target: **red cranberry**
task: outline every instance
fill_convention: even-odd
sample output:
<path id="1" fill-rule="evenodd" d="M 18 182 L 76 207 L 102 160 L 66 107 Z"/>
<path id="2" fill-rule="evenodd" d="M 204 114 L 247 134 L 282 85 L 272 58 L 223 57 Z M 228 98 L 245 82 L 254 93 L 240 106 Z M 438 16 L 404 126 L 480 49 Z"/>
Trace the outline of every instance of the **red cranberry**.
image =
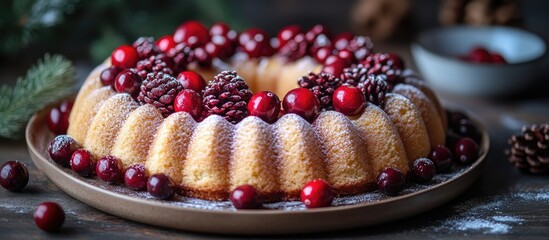
<path id="1" fill-rule="evenodd" d="M 428 158 L 432 160 L 434 163 L 436 167 L 436 171 L 439 173 L 447 172 L 451 168 L 453 160 L 452 161 L 453 157 L 451 151 L 446 147 L 442 145 L 438 145 L 434 148 L 433 148 L 429 154 Z"/>
<path id="2" fill-rule="evenodd" d="M 131 46 L 127 45 L 122 45 L 114 50 L 112 53 L 111 58 L 111 64 L 122 69 L 126 69 L 134 67 L 139 59 L 139 56 L 136 50 L 136 49 Z"/>
<path id="3" fill-rule="evenodd" d="M 301 32 L 301 27 L 297 25 L 291 25 L 283 28 L 279 31 L 277 35 L 278 43 L 278 48 L 282 48 L 288 41 L 292 39 Z"/>
<path id="4" fill-rule="evenodd" d="M 140 87 L 142 80 L 141 76 L 140 76 L 135 72 L 130 69 L 126 69 L 119 73 L 115 80 L 115 90 L 120 93 L 127 93 L 135 97 L 137 96 L 140 90 Z"/>
<path id="5" fill-rule="evenodd" d="M 457 128 L 462 120 L 467 120 L 469 119 L 467 115 L 462 112 L 456 111 L 448 111 L 447 114 L 448 119 L 450 127 L 453 129 Z"/>
<path id="6" fill-rule="evenodd" d="M 256 209 L 261 207 L 261 203 L 258 199 L 258 194 L 256 190 L 253 186 L 249 185 L 241 185 L 236 188 L 232 191 L 230 196 L 230 200 L 235 208 L 238 209 Z"/>
<path id="7" fill-rule="evenodd" d="M 334 196 L 333 190 L 329 183 L 322 179 L 317 179 L 308 182 L 301 191 L 301 200 L 307 208 L 318 208 L 331 206 L 332 202 L 333 202 Z"/>
<path id="8" fill-rule="evenodd" d="M 465 119 L 460 121 L 460 122 L 457 126 L 453 126 L 453 131 L 458 135 L 462 137 L 467 137 L 471 138 L 475 140 L 479 140 L 480 138 L 480 133 L 475 125 L 470 122 L 471 121 Z"/>
<path id="9" fill-rule="evenodd" d="M 507 62 L 503 56 L 497 53 L 493 53 L 491 56 L 490 62 L 498 64 L 506 64 Z"/>
<path id="10" fill-rule="evenodd" d="M 393 66 L 399 69 L 404 69 L 404 62 L 397 54 L 393 53 L 388 53 L 388 60 L 392 62 L 392 66 Z"/>
<path id="11" fill-rule="evenodd" d="M 70 161 L 70 165 L 72 170 L 81 176 L 86 177 L 90 177 L 95 169 L 95 159 L 92 154 L 88 151 L 84 149 L 78 149 L 73 153 L 71 158 Z"/>
<path id="12" fill-rule="evenodd" d="M 319 24 L 318 24 L 309 29 L 305 35 L 305 38 L 308 43 L 311 44 L 316 41 L 318 37 L 322 35 L 328 39 L 328 43 L 330 42 L 329 39 L 331 36 L 331 34 L 327 27 L 323 25 Z"/>
<path id="13" fill-rule="evenodd" d="M 332 51 L 333 51 L 331 47 L 322 47 L 315 51 L 314 55 L 313 55 L 317 62 L 321 64 L 324 64 L 327 58 L 332 55 Z"/>
<path id="14" fill-rule="evenodd" d="M 186 112 L 190 114 L 196 121 L 199 121 L 202 114 L 203 109 L 203 105 L 202 98 L 196 91 L 189 89 L 183 89 L 177 96 L 174 101 L 174 108 L 175 112 Z"/>
<path id="15" fill-rule="evenodd" d="M 168 176 L 160 173 L 161 174 L 155 174 L 151 176 L 150 177 L 147 182 L 147 190 L 149 194 L 156 198 L 161 199 L 168 199 L 174 196 L 174 188 L 173 184 Z"/>
<path id="16" fill-rule="evenodd" d="M 174 40 L 172 35 L 167 35 L 160 38 L 156 41 L 156 44 L 159 50 L 165 53 L 169 52 L 168 51 L 176 46 L 176 44 Z"/>
<path id="17" fill-rule="evenodd" d="M 66 134 L 68 127 L 69 122 L 68 121 L 68 116 L 61 113 L 61 111 L 56 107 L 55 107 L 50 110 L 48 117 L 48 128 L 53 132 L 58 135 L 61 134 Z"/>
<path id="18" fill-rule="evenodd" d="M 101 83 L 105 86 L 113 86 L 113 85 L 118 74 L 120 73 L 121 69 L 115 66 L 110 66 L 102 71 L 100 77 Z"/>
<path id="19" fill-rule="evenodd" d="M 454 153 L 458 162 L 462 164 L 469 164 L 473 162 L 478 158 L 479 152 L 479 147 L 477 143 L 472 139 L 467 137 L 461 139 L 457 142 L 455 146 Z"/>
<path id="20" fill-rule="evenodd" d="M 209 33 L 211 36 L 215 36 L 217 35 L 221 36 L 225 36 L 231 31 L 230 27 L 226 24 L 222 22 L 220 22 L 213 24 L 210 28 Z"/>
<path id="21" fill-rule="evenodd" d="M 113 184 L 117 184 L 123 182 L 123 170 L 122 172 L 123 165 L 121 160 L 111 155 L 104 156 L 106 157 L 101 158 L 97 161 L 95 170 L 98 178 L 106 182 Z"/>
<path id="22" fill-rule="evenodd" d="M 486 63 L 491 61 L 491 56 L 489 52 L 485 48 L 479 47 L 475 47 L 477 48 L 472 49 L 469 56 L 470 61 L 478 63 Z"/>
<path id="23" fill-rule="evenodd" d="M 351 33 L 347 32 L 345 32 L 338 35 L 333 39 L 334 47 L 339 50 L 342 50 L 346 48 L 349 43 L 354 37 Z"/>
<path id="24" fill-rule="evenodd" d="M 205 81 L 201 75 L 193 71 L 184 71 L 180 73 L 179 74 L 177 78 L 179 82 L 180 82 L 184 89 L 190 89 L 195 91 L 199 93 L 203 91 L 207 85 Z"/>
<path id="25" fill-rule="evenodd" d="M 212 58 L 206 50 L 202 47 L 198 47 L 193 50 L 194 51 L 194 55 L 196 59 L 199 66 L 206 68 L 210 67 L 212 63 Z"/>
<path id="26" fill-rule="evenodd" d="M 146 188 L 147 184 L 148 176 L 144 165 L 142 164 L 134 164 L 127 168 L 124 175 L 124 180 L 125 184 L 129 189 L 136 190 L 141 190 Z"/>
<path id="27" fill-rule="evenodd" d="M 272 92 L 268 91 L 263 91 L 253 95 L 248 104 L 248 111 L 249 115 L 258 117 L 268 123 L 274 123 L 278 118 L 280 110 L 280 101 L 277 95 Z"/>
<path id="28" fill-rule="evenodd" d="M 205 45 L 206 43 L 210 41 L 210 36 L 206 27 L 197 21 L 187 21 L 179 26 L 175 32 L 173 38 L 176 43 L 183 43 L 188 46 L 192 48 Z"/>
<path id="29" fill-rule="evenodd" d="M 366 99 L 364 95 L 360 89 L 356 87 L 352 86 L 339 86 L 334 92 L 332 99 L 333 105 L 335 110 L 349 116 L 354 116 L 359 114 L 365 109 L 366 103 Z"/>
<path id="30" fill-rule="evenodd" d="M 229 41 L 226 37 L 215 35 L 217 36 L 212 36 L 212 41 L 206 44 L 204 48 L 211 58 L 227 59 L 228 58 L 232 56 L 235 50 L 234 42 Z"/>
<path id="31" fill-rule="evenodd" d="M 385 194 L 390 196 L 394 196 L 398 194 L 404 187 L 406 182 L 404 174 L 398 169 L 391 167 L 389 167 L 382 170 L 382 172 L 378 175 L 377 180 L 377 184 L 381 192 Z"/>
<path id="32" fill-rule="evenodd" d="M 269 42 L 269 39 L 266 32 L 260 29 L 249 29 L 239 35 L 239 43 L 245 53 L 251 58 L 256 58 L 264 56 L 270 56 L 274 52 Z"/>
<path id="33" fill-rule="evenodd" d="M 344 61 L 345 61 L 347 66 L 353 64 L 356 60 L 354 55 L 355 54 L 348 50 L 340 50 L 338 53 L 338 57 Z"/>
<path id="34" fill-rule="evenodd" d="M 320 102 L 313 93 L 309 89 L 303 88 L 297 88 L 292 90 L 287 93 L 283 100 L 283 107 L 286 113 L 293 113 L 298 115 L 302 117 L 307 121 L 311 122 L 319 115 L 320 109 Z"/>
<path id="35" fill-rule="evenodd" d="M 63 208 L 56 203 L 52 202 L 44 202 L 39 205 L 34 213 L 34 220 L 37 226 L 44 231 L 49 232 L 54 232 L 59 230 L 62 226 L 65 220 L 65 214 Z"/>
<path id="36" fill-rule="evenodd" d="M 29 178 L 28 170 L 24 164 L 20 162 L 16 161 L 9 161 L 5 163 L 0 167 L 0 185 L 7 190 L 12 192 L 16 192 L 20 191 L 27 185 Z"/>
<path id="37" fill-rule="evenodd" d="M 54 138 L 50 144 L 48 148 L 49 155 L 56 163 L 64 167 L 68 167 L 70 164 L 70 160 L 73 153 L 77 150 L 81 148 L 81 147 L 75 140 L 70 137 L 66 135 L 59 135 Z"/>
<path id="38" fill-rule="evenodd" d="M 335 76 L 339 76 L 343 73 L 343 69 L 347 67 L 347 62 L 344 60 L 337 56 L 332 55 L 328 57 L 325 61 L 322 71 L 323 72 L 329 73 Z"/>
<path id="39" fill-rule="evenodd" d="M 418 158 L 413 163 L 411 171 L 417 183 L 425 183 L 431 180 L 436 174 L 436 167 L 434 163 L 430 159 L 426 158 Z"/>
<path id="40" fill-rule="evenodd" d="M 65 100 L 61 102 L 59 106 L 59 109 L 62 115 L 65 115 L 68 119 L 68 115 L 69 116 L 73 106 L 73 102 L 69 100 Z"/>

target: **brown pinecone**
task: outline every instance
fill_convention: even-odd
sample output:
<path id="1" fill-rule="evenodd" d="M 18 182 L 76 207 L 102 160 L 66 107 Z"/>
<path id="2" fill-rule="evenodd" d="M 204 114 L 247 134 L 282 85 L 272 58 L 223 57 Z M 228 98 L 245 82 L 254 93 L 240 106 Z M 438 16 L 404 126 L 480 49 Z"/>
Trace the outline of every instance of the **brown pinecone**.
<path id="1" fill-rule="evenodd" d="M 142 82 L 139 95 L 136 99 L 142 104 L 151 104 L 158 108 L 162 114 L 166 117 L 174 112 L 174 108 L 173 104 L 175 99 L 177 95 L 183 88 L 177 79 L 167 74 L 160 72 L 158 73 L 149 73 L 146 79 Z"/>
<path id="2" fill-rule="evenodd" d="M 366 57 L 362 63 L 363 66 L 368 69 L 368 75 L 373 74 L 378 75 L 382 74 L 386 75 L 387 79 L 387 84 L 389 88 L 389 92 L 397 84 L 402 82 L 401 72 L 404 67 L 403 61 L 399 57 L 394 54 L 384 53 L 377 53 L 375 54 L 371 54 Z"/>
<path id="3" fill-rule="evenodd" d="M 172 58 L 174 63 L 174 67 L 173 70 L 177 73 L 182 71 L 186 69 L 188 64 L 195 61 L 196 59 L 194 52 L 191 48 L 182 43 L 179 43 L 173 48 L 168 51 L 168 56 Z"/>
<path id="4" fill-rule="evenodd" d="M 311 90 L 320 102 L 322 109 L 327 110 L 333 110 L 332 100 L 332 96 L 335 91 L 338 87 L 342 85 L 342 81 L 338 78 L 328 73 L 322 72 L 318 74 L 312 73 L 314 72 L 309 72 L 308 75 L 301 77 L 298 81 L 298 86 Z"/>
<path id="5" fill-rule="evenodd" d="M 159 55 L 150 56 L 149 58 L 141 60 L 137 63 L 137 73 L 144 79 L 147 77 L 148 73 L 153 73 L 155 74 L 160 72 L 174 76 L 173 65 L 173 60 L 169 57 L 163 54 L 157 54 Z"/>
<path id="6" fill-rule="evenodd" d="M 247 105 L 252 95 L 252 93 L 243 78 L 237 75 L 236 71 L 223 71 L 214 77 L 212 81 L 211 80 L 203 91 L 204 117 L 214 114 L 222 116 L 228 121 L 234 124 L 236 124 L 248 115 L 247 109 Z"/>
<path id="7" fill-rule="evenodd" d="M 160 51 L 157 47 L 153 37 L 139 37 L 132 45 L 136 50 L 138 54 L 140 59 L 145 59 L 158 54 Z"/>
<path id="8" fill-rule="evenodd" d="M 306 55 L 308 47 L 308 45 L 303 34 L 298 34 L 293 38 L 288 41 L 285 45 L 280 48 L 279 53 L 280 55 L 285 57 L 288 61 L 294 61 L 299 59 Z"/>
<path id="9" fill-rule="evenodd" d="M 513 135 L 508 141 L 512 148 L 506 150 L 505 153 L 508 157 L 511 164 L 524 171 L 535 174 L 543 174 L 548 172 L 549 168 L 549 122 L 541 125 L 533 125 L 529 127 L 525 126 L 522 129 L 522 135 Z"/>
<path id="10" fill-rule="evenodd" d="M 353 86 L 358 86 L 359 83 L 362 82 L 366 81 L 368 77 L 367 73 L 368 69 L 364 68 L 364 66 L 360 64 L 357 64 L 359 65 L 347 68 L 346 67 L 343 71 L 340 78 L 341 78 L 342 84 L 345 84 Z"/>
<path id="11" fill-rule="evenodd" d="M 386 95 L 388 90 L 388 86 L 386 80 L 386 76 L 382 74 L 383 75 L 369 75 L 365 81 L 358 83 L 358 87 L 365 95 L 367 101 L 378 106 L 383 107 L 384 101 Z"/>

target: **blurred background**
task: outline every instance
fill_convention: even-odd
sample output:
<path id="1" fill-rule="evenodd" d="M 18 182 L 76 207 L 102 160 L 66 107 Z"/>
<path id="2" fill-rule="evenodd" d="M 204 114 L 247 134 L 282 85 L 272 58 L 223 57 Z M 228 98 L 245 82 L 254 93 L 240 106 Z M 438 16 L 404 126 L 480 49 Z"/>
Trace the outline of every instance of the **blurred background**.
<path id="1" fill-rule="evenodd" d="M 348 0 L 343 1 L 321 0 L 305 0 L 301 1 L 283 0 L 260 1 L 246 0 L 223 1 L 219 0 L 196 0 L 186 1 L 164 0 L 151 1 L 137 0 L 98 0 L 94 1 L 72 0 L 3 0 L 0 4 L 0 83 L 8 83 L 14 81 L 16 77 L 24 74 L 26 69 L 47 52 L 63 54 L 76 64 L 80 79 L 92 67 L 109 56 L 112 50 L 117 46 L 124 43 L 132 43 L 138 36 L 149 36 L 158 37 L 172 33 L 179 24 L 187 20 L 196 19 L 208 25 L 221 20 L 239 31 L 252 27 L 263 28 L 273 37 L 281 27 L 291 24 L 300 24 L 306 29 L 316 23 L 324 24 L 330 28 L 333 33 L 347 31 L 372 37 L 378 49 L 397 49 L 395 51 L 408 53 L 410 44 L 420 32 L 437 27 L 462 24 L 471 25 L 507 25 L 527 29 L 548 40 L 549 1 L 519 0 Z M 409 54 L 404 54 L 404 58 L 410 63 Z"/>

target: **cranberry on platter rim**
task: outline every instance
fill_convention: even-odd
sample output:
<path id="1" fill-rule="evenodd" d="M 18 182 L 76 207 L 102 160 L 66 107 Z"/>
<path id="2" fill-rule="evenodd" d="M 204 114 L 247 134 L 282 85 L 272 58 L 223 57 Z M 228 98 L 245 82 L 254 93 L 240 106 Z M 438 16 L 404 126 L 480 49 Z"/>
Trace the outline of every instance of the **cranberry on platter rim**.
<path id="1" fill-rule="evenodd" d="M 261 204 L 259 200 L 258 194 L 256 190 L 253 186 L 249 185 L 241 185 L 236 188 L 231 192 L 230 199 L 231 202 L 236 209 L 257 209 L 261 207 Z"/>
<path id="2" fill-rule="evenodd" d="M 309 182 L 302 188 L 300 197 L 303 204 L 308 208 L 318 208 L 327 207 L 331 206 L 332 202 L 333 202 L 334 196 L 333 190 L 329 183 L 322 179 L 316 179 Z"/>

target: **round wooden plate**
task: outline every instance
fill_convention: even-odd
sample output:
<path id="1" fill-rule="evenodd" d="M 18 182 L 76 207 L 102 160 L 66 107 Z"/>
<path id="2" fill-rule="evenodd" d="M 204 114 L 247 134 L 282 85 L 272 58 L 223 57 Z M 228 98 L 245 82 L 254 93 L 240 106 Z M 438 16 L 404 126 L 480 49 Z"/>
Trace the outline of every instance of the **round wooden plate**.
<path id="1" fill-rule="evenodd" d="M 83 178 L 75 174 L 69 169 L 61 168 L 50 159 L 47 153 L 47 147 L 55 135 L 48 130 L 46 122 L 47 111 L 42 111 L 32 117 L 26 129 L 26 139 L 30 154 L 35 165 L 46 174 L 48 178 L 69 195 L 95 208 L 120 217 L 148 224 L 169 228 L 212 233 L 233 234 L 285 234 L 318 232 L 361 227 L 384 223 L 412 216 L 435 208 L 454 198 L 465 190 L 480 176 L 489 147 L 489 137 L 485 130 L 476 124 L 482 132 L 482 139 L 479 159 L 471 165 L 459 167 L 448 174 L 439 174 L 427 185 L 410 184 L 399 196 L 387 197 L 377 191 L 357 196 L 336 198 L 332 207 L 317 209 L 305 209 L 301 203 L 293 202 L 266 204 L 267 209 L 251 210 L 236 210 L 227 202 L 213 202 L 182 197 L 167 201 L 154 200 L 148 194 L 130 191 L 121 186 L 108 185 L 99 180 Z"/>

